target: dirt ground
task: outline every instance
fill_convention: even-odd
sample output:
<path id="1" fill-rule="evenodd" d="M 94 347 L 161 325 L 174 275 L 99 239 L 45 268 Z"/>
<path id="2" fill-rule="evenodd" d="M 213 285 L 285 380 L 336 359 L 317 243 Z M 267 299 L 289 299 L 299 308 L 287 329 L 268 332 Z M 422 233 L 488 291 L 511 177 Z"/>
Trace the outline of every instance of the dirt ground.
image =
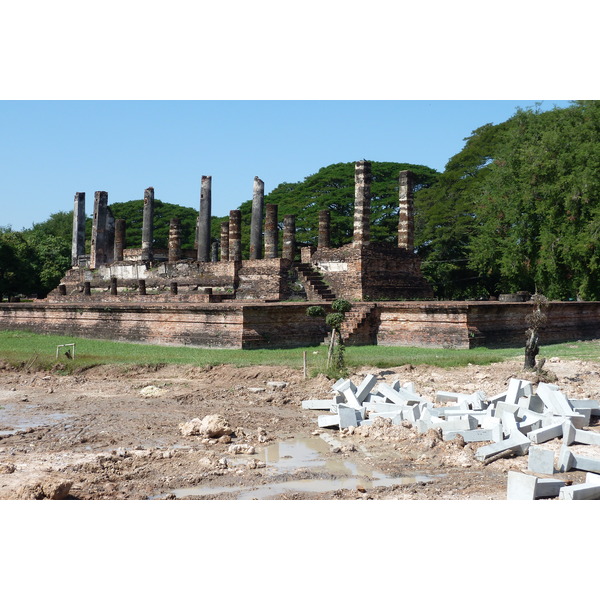
<path id="1" fill-rule="evenodd" d="M 281 499 L 328 499 L 505 500 L 507 476 L 509 470 L 527 471 L 527 456 L 500 459 L 485 465 L 474 457 L 477 448 L 490 442 L 464 444 L 461 440 L 444 442 L 432 431 L 421 435 L 410 424 L 392 425 L 388 421 L 344 431 L 317 427 L 318 411 L 302 409 L 301 402 L 313 398 L 331 398 L 332 381 L 323 376 L 304 379 L 302 372 L 284 368 L 223 366 L 208 368 L 173 366 L 150 368 L 123 366 L 95 367 L 70 376 L 16 370 L 0 363 L 0 499 Z M 385 382 L 412 382 L 417 393 L 433 401 L 436 391 L 467 392 L 482 391 L 489 396 L 505 391 L 511 376 L 536 380 L 521 372 L 521 361 L 453 369 L 406 365 L 392 369 L 361 368 L 349 376 L 357 385 L 368 372 Z M 600 398 L 600 363 L 548 359 L 545 368 L 568 398 Z M 220 436 L 186 435 L 180 425 L 209 415 L 220 415 L 223 428 Z M 584 482 L 585 473 L 574 471 L 552 475 L 575 483 Z M 575 445 L 572 451 L 594 453 L 597 448 Z M 593 418 L 588 429 L 600 432 L 599 420 Z M 561 441 L 554 440 L 543 445 L 558 451 Z"/>

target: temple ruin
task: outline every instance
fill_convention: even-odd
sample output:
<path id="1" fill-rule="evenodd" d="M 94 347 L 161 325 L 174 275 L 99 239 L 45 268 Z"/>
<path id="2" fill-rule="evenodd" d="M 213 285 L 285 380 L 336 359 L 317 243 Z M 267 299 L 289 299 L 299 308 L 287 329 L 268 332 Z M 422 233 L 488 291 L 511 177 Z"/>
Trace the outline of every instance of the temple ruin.
<path id="1" fill-rule="evenodd" d="M 355 167 L 355 212 L 353 242 L 338 248 L 330 247 L 330 214 L 322 210 L 319 219 L 318 246 L 298 248 L 296 242 L 295 215 L 283 215 L 282 250 L 279 257 L 279 226 L 277 205 L 264 205 L 264 183 L 259 177 L 254 178 L 249 260 L 242 260 L 240 210 L 231 210 L 228 223 L 222 223 L 219 240 L 211 239 L 211 176 L 202 176 L 195 253 L 182 251 L 180 227 L 176 219 L 170 222 L 168 249 L 153 248 L 154 190 L 151 186 L 144 191 L 142 238 L 141 249 L 124 249 L 126 223 L 114 219 L 108 205 L 108 193 L 103 191 L 95 193 L 91 247 L 90 256 L 84 254 L 85 241 L 84 192 L 75 194 L 72 267 L 49 297 L 49 301 L 59 301 L 61 297 L 74 301 L 98 300 L 110 295 L 118 297 L 118 301 L 139 301 L 141 296 L 152 296 L 153 300 L 187 302 L 259 301 L 272 302 L 294 299 L 326 302 L 339 297 L 352 301 L 425 299 L 434 297 L 431 288 L 421 274 L 419 260 L 413 250 L 412 174 L 406 170 L 399 174 L 399 208 L 398 245 L 370 242 L 370 192 L 371 164 L 360 160 Z"/>
<path id="2" fill-rule="evenodd" d="M 300 247 L 296 240 L 295 215 L 279 215 L 277 204 L 264 204 L 264 181 L 254 177 L 249 259 L 242 259 L 241 210 L 232 210 L 214 240 L 211 235 L 211 176 L 202 176 L 194 250 L 182 250 L 181 224 L 177 218 L 169 222 L 168 248 L 154 248 L 154 188 L 148 187 L 144 192 L 141 248 L 126 248 L 126 222 L 113 216 L 106 191 L 95 191 L 90 255 L 85 253 L 85 192 L 75 193 L 71 267 L 55 290 L 42 300 L 0 304 L 0 328 L 146 343 L 223 348 L 279 348 L 322 344 L 328 334 L 324 320 L 307 317 L 306 306 L 318 304 L 328 311 L 334 298 L 348 299 L 353 305 L 342 331 L 346 343 L 458 348 L 524 345 L 525 320 L 532 307 L 526 302 L 446 302 L 434 300 L 432 289 L 421 273 L 419 259 L 414 250 L 413 174 L 409 171 L 399 172 L 398 242 L 384 244 L 371 241 L 371 164 L 367 161 L 356 162 L 353 242 L 336 248 L 331 246 L 331 215 L 326 209 L 319 212 L 317 245 Z M 600 338 L 600 302 L 550 302 L 544 343 Z"/>

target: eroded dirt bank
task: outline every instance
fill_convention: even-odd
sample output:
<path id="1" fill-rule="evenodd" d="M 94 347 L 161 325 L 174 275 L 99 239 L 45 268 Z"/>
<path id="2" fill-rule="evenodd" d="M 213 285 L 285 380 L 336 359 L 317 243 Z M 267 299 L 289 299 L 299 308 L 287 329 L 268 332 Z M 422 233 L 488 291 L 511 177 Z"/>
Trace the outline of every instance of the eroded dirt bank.
<path id="1" fill-rule="evenodd" d="M 96 367 L 73 376 L 17 371 L 2 365 L 0 385 L 0 499 L 168 499 L 191 498 L 214 499 L 256 498 L 293 499 L 505 499 L 508 470 L 527 470 L 527 456 L 503 459 L 484 465 L 473 457 L 477 448 L 489 442 L 462 444 L 458 441 L 443 442 L 434 432 L 419 435 L 413 426 L 384 423 L 346 433 L 317 428 L 317 412 L 302 409 L 301 402 L 310 398 L 330 398 L 331 381 L 323 376 L 304 380 L 301 372 L 277 367 L 213 368 L 171 366 L 154 369 L 122 366 Z M 382 381 L 413 382 L 418 394 L 432 400 L 436 391 L 471 392 L 481 390 L 490 396 L 505 390 L 511 376 L 532 379 L 521 372 L 521 361 L 446 370 L 434 367 L 409 365 L 392 369 L 363 368 L 350 375 L 357 383 L 369 372 Z M 600 363 L 549 359 L 545 366 L 569 398 L 600 398 Z M 181 433 L 180 424 L 213 414 L 222 415 L 231 431 L 215 439 Z M 553 476 L 582 483 L 586 474 L 575 471 Z M 588 428 L 600 432 L 597 418 Z M 559 449 L 560 439 L 545 446 Z"/>

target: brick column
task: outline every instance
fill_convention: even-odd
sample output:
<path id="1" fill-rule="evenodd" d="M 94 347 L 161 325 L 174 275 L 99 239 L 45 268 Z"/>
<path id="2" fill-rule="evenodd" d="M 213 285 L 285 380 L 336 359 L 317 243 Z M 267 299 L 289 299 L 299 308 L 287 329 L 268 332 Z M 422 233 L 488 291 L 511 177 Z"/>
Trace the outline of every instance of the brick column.
<path id="1" fill-rule="evenodd" d="M 73 223 L 72 244 L 72 266 L 78 266 L 78 257 L 85 254 L 85 192 L 79 192 L 75 194 L 74 201 Z"/>
<path id="2" fill-rule="evenodd" d="M 211 228 L 211 176 L 202 176 L 201 184 L 200 207 L 198 225 L 198 239 L 197 260 L 200 262 L 210 262 Z"/>
<path id="3" fill-rule="evenodd" d="M 323 210 L 319 212 L 319 219 L 318 242 L 318 248 L 330 248 L 330 210 Z"/>
<path id="4" fill-rule="evenodd" d="M 168 247 L 168 262 L 177 262 L 181 257 L 181 224 L 180 219 L 176 218 L 170 220 Z"/>
<path id="5" fill-rule="evenodd" d="M 229 221 L 222 221 L 220 227 L 220 235 L 221 261 L 229 261 Z"/>
<path id="6" fill-rule="evenodd" d="M 358 161 L 355 165 L 355 196 L 354 219 L 354 229 L 353 246 L 369 245 L 370 240 L 370 203 L 371 195 L 370 191 L 371 175 L 371 163 L 367 161 Z"/>
<path id="7" fill-rule="evenodd" d="M 399 179 L 399 212 L 398 235 L 398 247 L 403 248 L 411 252 L 414 250 L 414 198 L 413 194 L 414 178 L 412 171 L 405 170 L 400 172 Z"/>
<path id="8" fill-rule="evenodd" d="M 265 231 L 265 258 L 270 259 L 278 257 L 278 205 L 274 204 L 266 204 Z"/>
<path id="9" fill-rule="evenodd" d="M 262 258 L 262 236 L 263 216 L 264 194 L 264 182 L 256 176 L 254 178 L 253 195 L 250 240 L 250 259 L 254 260 Z"/>
<path id="10" fill-rule="evenodd" d="M 295 223 L 295 215 L 286 215 L 284 218 L 283 245 L 282 258 L 294 261 L 295 253 L 295 236 L 296 232 Z"/>
<path id="11" fill-rule="evenodd" d="M 114 261 L 124 261 L 124 250 L 126 243 L 126 221 L 123 219 L 116 219 L 115 222 L 114 254 Z"/>
<path id="12" fill-rule="evenodd" d="M 241 210 L 230 210 L 229 227 L 229 261 L 242 261 L 241 240 Z"/>
<path id="13" fill-rule="evenodd" d="M 107 216 L 108 194 L 104 191 L 95 191 L 94 208 L 91 247 L 90 268 L 94 269 L 103 264 L 106 264 L 106 224 Z"/>
<path id="14" fill-rule="evenodd" d="M 141 262 L 148 262 L 153 260 L 153 243 L 154 229 L 153 225 L 154 211 L 154 187 L 149 187 L 144 192 L 143 216 L 142 233 Z"/>

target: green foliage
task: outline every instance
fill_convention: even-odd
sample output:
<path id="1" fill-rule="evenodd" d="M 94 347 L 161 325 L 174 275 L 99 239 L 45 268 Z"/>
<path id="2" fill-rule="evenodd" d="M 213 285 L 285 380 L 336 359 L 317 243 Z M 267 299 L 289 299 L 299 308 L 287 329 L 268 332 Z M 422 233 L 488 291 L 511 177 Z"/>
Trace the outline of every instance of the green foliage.
<path id="1" fill-rule="evenodd" d="M 46 223 L 47 227 L 35 224 L 31 229 L 15 232 L 8 228 L 0 228 L 0 297 L 7 297 L 19 295 L 45 297 L 47 293 L 56 287 L 64 274 L 70 266 L 71 258 L 70 231 L 66 232 L 56 225 L 68 220 L 62 216 L 52 215 Z"/>
<path id="2" fill-rule="evenodd" d="M 336 247 L 352 242 L 355 192 L 355 182 L 354 178 L 355 162 L 333 164 L 322 168 L 315 174 L 308 176 L 301 182 L 280 184 L 272 192 L 265 196 L 265 203 L 278 204 L 279 227 L 282 231 L 284 215 L 296 215 L 296 239 L 298 246 L 317 245 L 318 233 L 318 213 L 322 210 L 330 210 L 331 224 L 331 245 Z M 399 173 L 403 170 L 411 170 L 415 175 L 415 190 L 432 185 L 438 176 L 437 171 L 425 166 L 405 163 L 385 162 L 372 162 L 371 203 L 371 239 L 377 242 L 397 240 L 399 192 Z M 240 206 L 242 217 L 242 247 L 246 258 L 249 246 L 252 201 L 248 200 Z M 280 235 L 280 250 L 282 242 Z"/>
<path id="3" fill-rule="evenodd" d="M 315 317 L 325 317 L 326 313 L 322 306 L 311 306 L 306 311 L 308 316 Z"/>
<path id="4" fill-rule="evenodd" d="M 167 249 L 170 223 L 171 218 L 179 218 L 181 222 L 182 249 L 194 249 L 198 211 L 192 208 L 180 206 L 155 199 L 154 204 L 154 231 L 153 244 L 155 248 Z M 115 219 L 126 219 L 126 248 L 141 248 L 143 217 L 143 199 L 111 204 L 110 208 Z"/>
<path id="5" fill-rule="evenodd" d="M 499 125 L 486 125 L 473 132 L 462 151 L 450 160 L 437 183 L 416 195 L 418 222 L 416 239 L 419 255 L 424 259 L 423 272 L 432 283 L 439 297 L 457 299 L 525 290 L 542 292 L 550 299 L 600 300 L 600 101 L 574 102 L 569 108 L 540 112 L 538 107 L 519 111 L 509 120 Z"/>
<path id="6" fill-rule="evenodd" d="M 336 331 L 340 328 L 345 318 L 343 313 L 333 312 L 327 315 L 325 319 L 326 324 L 332 329 Z"/>
<path id="7" fill-rule="evenodd" d="M 337 299 L 333 301 L 331 306 L 333 311 L 343 314 L 350 311 L 352 307 L 351 303 L 344 299 Z"/>

